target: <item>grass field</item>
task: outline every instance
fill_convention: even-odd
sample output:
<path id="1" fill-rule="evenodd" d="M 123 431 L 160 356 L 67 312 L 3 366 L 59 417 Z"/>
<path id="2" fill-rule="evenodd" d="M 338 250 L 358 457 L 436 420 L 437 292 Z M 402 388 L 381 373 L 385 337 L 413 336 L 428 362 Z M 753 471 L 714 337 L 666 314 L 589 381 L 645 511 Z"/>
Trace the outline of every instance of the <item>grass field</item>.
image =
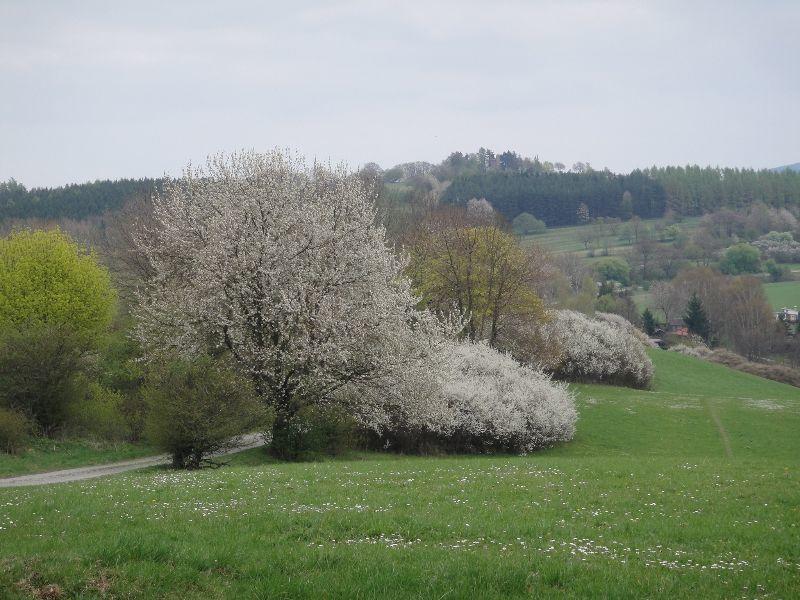
<path id="1" fill-rule="evenodd" d="M 376 453 L 320 463 L 270 463 L 259 450 L 243 453 L 226 468 L 197 472 L 145 471 L 105 479 L 49 487 L 0 490 L 0 598 L 29 598 L 55 583 L 68 598 L 512 598 L 516 597 L 685 598 L 794 598 L 800 588 L 800 390 L 672 353 L 654 352 L 657 380 L 651 392 L 590 385 L 576 386 L 581 418 L 574 442 L 526 457 L 404 457 Z"/>
<path id="2" fill-rule="evenodd" d="M 588 225 L 551 228 L 543 233 L 525 236 L 521 240 L 523 244 L 537 243 L 554 254 L 571 253 L 577 254 L 588 262 L 592 262 L 602 258 L 598 249 L 595 257 L 588 257 L 587 252 L 579 237 L 580 231 Z M 624 243 L 613 237 L 609 246 L 609 255 L 619 255 L 630 249 L 630 244 Z M 699 218 L 688 218 L 678 225 L 689 233 L 699 225 Z M 652 227 L 656 225 L 658 219 L 642 220 L 643 225 Z"/>
<path id="3" fill-rule="evenodd" d="M 800 281 L 789 281 L 783 282 L 764 284 L 764 289 L 768 299 L 773 308 L 777 310 L 784 307 L 791 307 L 800 306 Z"/>
<path id="4" fill-rule="evenodd" d="M 24 474 L 71 468 L 87 465 L 113 462 L 158 454 L 152 447 L 142 444 L 117 443 L 101 442 L 95 443 L 85 440 L 52 440 L 39 438 L 33 441 L 31 447 L 17 455 L 10 455 L 0 452 L 0 478 Z"/>

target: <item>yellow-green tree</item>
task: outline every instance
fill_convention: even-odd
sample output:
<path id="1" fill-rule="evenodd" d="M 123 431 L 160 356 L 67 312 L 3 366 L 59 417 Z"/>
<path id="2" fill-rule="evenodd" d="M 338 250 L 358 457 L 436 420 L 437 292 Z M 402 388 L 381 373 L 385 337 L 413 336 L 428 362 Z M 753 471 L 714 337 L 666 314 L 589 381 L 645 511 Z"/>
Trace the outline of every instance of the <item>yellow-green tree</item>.
<path id="1" fill-rule="evenodd" d="M 69 403 L 79 392 L 76 376 L 82 369 L 87 352 L 95 349 L 112 320 L 116 297 L 109 275 L 92 254 L 85 251 L 61 231 L 22 231 L 0 240 L 0 404 L 22 413 L 39 424 L 46 433 L 52 431 L 60 425 Z"/>
<path id="2" fill-rule="evenodd" d="M 545 306 L 533 287 L 538 274 L 539 261 L 521 248 L 514 237 L 493 224 L 477 224 L 461 223 L 452 216 L 427 224 L 411 243 L 409 271 L 417 291 L 428 306 L 435 309 L 448 310 L 454 307 L 467 317 L 467 333 L 472 340 L 484 339 L 494 346 L 507 329 L 521 320 L 540 320 L 545 318 Z"/>
<path id="3" fill-rule="evenodd" d="M 10 327 L 18 328 L 36 325 L 65 326 L 89 341 L 106 330 L 112 320 L 115 303 L 115 295 L 108 272 L 99 264 L 94 255 L 83 250 L 67 235 L 57 230 L 40 231 L 20 231 L 0 240 L 0 330 Z"/>

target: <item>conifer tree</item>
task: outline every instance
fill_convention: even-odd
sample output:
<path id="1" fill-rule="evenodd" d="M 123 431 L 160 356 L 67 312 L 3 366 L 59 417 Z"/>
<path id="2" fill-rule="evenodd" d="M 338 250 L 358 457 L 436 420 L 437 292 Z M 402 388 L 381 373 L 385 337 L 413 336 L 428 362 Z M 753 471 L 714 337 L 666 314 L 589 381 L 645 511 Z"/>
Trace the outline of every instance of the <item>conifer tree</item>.
<path id="1" fill-rule="evenodd" d="M 657 327 L 656 321 L 652 313 L 648 307 L 642 314 L 642 321 L 643 327 L 646 333 L 651 336 L 655 334 L 655 331 Z"/>
<path id="2" fill-rule="evenodd" d="M 707 343 L 711 332 L 711 326 L 702 303 L 697 294 L 693 294 L 690 299 L 687 306 L 687 311 L 683 318 L 684 322 L 688 328 L 689 332 L 697 335 L 703 338 Z"/>

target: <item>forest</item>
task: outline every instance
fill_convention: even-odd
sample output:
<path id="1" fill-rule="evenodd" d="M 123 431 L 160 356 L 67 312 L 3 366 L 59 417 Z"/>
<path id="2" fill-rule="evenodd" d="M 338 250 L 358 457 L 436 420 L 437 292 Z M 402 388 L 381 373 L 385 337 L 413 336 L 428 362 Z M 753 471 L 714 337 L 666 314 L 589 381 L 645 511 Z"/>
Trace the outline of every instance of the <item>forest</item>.
<path id="1" fill-rule="evenodd" d="M 638 169 L 626 174 L 594 169 L 587 163 L 577 162 L 570 169 L 561 163 L 523 157 L 514 151 L 499 153 L 481 147 L 474 153 L 453 152 L 439 164 L 418 161 L 400 164 L 385 170 L 374 163 L 367 163 L 361 171 L 373 173 L 381 184 L 378 189 L 384 204 L 405 204 L 431 196 L 445 204 L 464 205 L 472 198 L 485 198 L 499 214 L 510 222 L 523 212 L 532 215 L 550 227 L 582 224 L 598 218 L 658 218 L 668 211 L 683 216 L 698 216 L 724 208 L 740 210 L 758 202 L 774 208 L 800 207 L 800 172 L 691 166 L 672 166 Z M 162 179 L 145 178 L 97 181 L 52 188 L 28 188 L 13 179 L 0 183 L 0 219 L 78 220 L 116 210 L 133 197 L 148 197 L 163 186 Z"/>

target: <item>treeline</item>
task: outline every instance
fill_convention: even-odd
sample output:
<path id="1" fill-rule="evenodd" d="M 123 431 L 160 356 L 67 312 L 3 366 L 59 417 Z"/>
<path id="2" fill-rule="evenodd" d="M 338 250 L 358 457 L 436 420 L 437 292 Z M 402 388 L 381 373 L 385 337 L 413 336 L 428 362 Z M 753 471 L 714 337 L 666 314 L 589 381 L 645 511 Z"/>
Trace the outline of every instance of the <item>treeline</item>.
<path id="1" fill-rule="evenodd" d="M 112 181 L 99 181 L 53 188 L 33 188 L 29 190 L 23 185 L 12 179 L 6 182 L 0 182 L 0 220 L 9 219 L 40 219 L 44 220 L 65 219 L 79 220 L 108 211 L 119 209 L 129 199 L 138 196 L 148 196 L 161 186 L 161 181 L 154 179 L 124 179 Z"/>
<path id="2" fill-rule="evenodd" d="M 644 218 L 655 218 L 663 215 L 667 206 L 667 195 L 661 183 L 644 172 L 637 170 L 628 175 L 618 175 L 607 171 L 565 172 L 528 171 L 522 172 L 494 171 L 457 176 L 443 194 L 441 200 L 446 203 L 463 204 L 472 198 L 486 198 L 498 212 L 511 221 L 522 212 L 529 213 L 542 220 L 549 226 L 571 225 L 597 217 L 615 217 L 626 219 L 634 215 Z"/>
<path id="3" fill-rule="evenodd" d="M 454 152 L 438 165 L 422 162 L 405 163 L 384 171 L 372 162 L 362 171 L 372 173 L 386 184 L 383 189 L 384 202 L 404 205 L 415 198 L 462 205 L 473 198 L 486 198 L 498 212 L 510 221 L 522 213 L 530 213 L 550 226 L 572 225 L 599 217 L 631 218 L 657 218 L 669 210 L 679 215 L 699 215 L 725 208 L 740 210 L 758 202 L 777 208 L 800 208 L 800 172 L 704 167 L 653 167 L 624 174 L 615 174 L 608 170 L 594 170 L 586 163 L 576 163 L 569 169 L 563 164 L 524 157 L 510 151 L 499 154 L 483 147 L 475 153 Z M 120 208 L 126 201 L 135 196 L 148 196 L 161 185 L 161 179 L 126 179 L 77 184 L 54 188 L 28 188 L 12 179 L 0 184 L 0 219 L 82 219 Z"/>
<path id="4" fill-rule="evenodd" d="M 800 173 L 790 170 L 780 171 L 688 166 L 686 167 L 653 167 L 642 172 L 661 184 L 666 195 L 667 206 L 678 214 L 687 215 L 699 215 L 714 211 L 724 207 L 736 210 L 748 207 L 755 202 L 761 202 L 775 208 L 790 208 L 800 206 Z"/>

